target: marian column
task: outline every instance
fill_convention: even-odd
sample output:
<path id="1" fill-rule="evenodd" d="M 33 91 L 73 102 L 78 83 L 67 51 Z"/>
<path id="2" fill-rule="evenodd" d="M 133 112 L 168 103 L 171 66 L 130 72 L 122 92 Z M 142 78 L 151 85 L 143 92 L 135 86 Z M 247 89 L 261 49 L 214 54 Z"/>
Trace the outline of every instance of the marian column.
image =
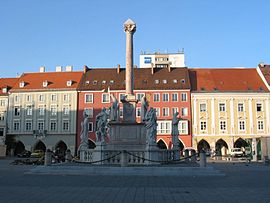
<path id="1" fill-rule="evenodd" d="M 136 122 L 136 117 L 135 113 L 136 105 L 137 102 L 135 96 L 133 92 L 134 88 L 134 84 L 133 65 L 133 34 L 135 33 L 136 29 L 136 24 L 130 19 L 128 19 L 124 24 L 124 30 L 126 34 L 126 85 L 126 98 L 122 101 L 123 103 L 123 120 L 126 122 Z"/>

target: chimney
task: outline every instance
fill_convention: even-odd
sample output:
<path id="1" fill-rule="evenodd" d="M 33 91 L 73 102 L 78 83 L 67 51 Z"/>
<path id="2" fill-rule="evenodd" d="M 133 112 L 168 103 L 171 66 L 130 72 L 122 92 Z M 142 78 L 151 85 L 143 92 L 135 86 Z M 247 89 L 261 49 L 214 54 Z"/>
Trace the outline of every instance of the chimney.
<path id="1" fill-rule="evenodd" d="M 117 74 L 121 73 L 120 72 L 120 64 L 118 64 L 117 67 Z"/>
<path id="2" fill-rule="evenodd" d="M 73 66 L 66 66 L 66 72 L 72 72 L 73 70 Z"/>
<path id="3" fill-rule="evenodd" d="M 62 72 L 62 66 L 56 66 L 56 72 Z"/>
<path id="4" fill-rule="evenodd" d="M 168 66 L 168 71 L 171 72 L 171 67 L 169 63 Z"/>
<path id="5" fill-rule="evenodd" d="M 260 62 L 259 65 L 262 67 L 264 67 L 264 62 Z"/>
<path id="6" fill-rule="evenodd" d="M 88 66 L 84 65 L 84 74 L 89 70 Z"/>
<path id="7" fill-rule="evenodd" d="M 151 73 L 153 76 L 154 72 L 154 66 L 152 62 L 151 64 Z"/>
<path id="8" fill-rule="evenodd" d="M 39 69 L 39 72 L 45 72 L 45 66 L 41 66 Z"/>

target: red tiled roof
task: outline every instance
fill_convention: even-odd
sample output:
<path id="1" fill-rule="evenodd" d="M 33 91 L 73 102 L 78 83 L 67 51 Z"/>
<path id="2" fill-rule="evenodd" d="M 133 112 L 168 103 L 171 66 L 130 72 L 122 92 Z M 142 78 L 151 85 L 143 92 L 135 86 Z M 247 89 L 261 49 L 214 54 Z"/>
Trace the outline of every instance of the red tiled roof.
<path id="1" fill-rule="evenodd" d="M 267 88 L 260 77 L 255 68 L 213 68 L 203 69 L 198 68 L 194 69 L 189 69 L 189 73 L 191 82 L 192 91 L 201 92 L 268 92 Z"/>
<path id="2" fill-rule="evenodd" d="M 83 72 L 40 72 L 36 73 L 24 73 L 19 79 L 14 86 L 14 88 L 10 91 L 23 91 L 28 90 L 26 91 L 38 90 L 42 90 L 42 91 L 46 90 L 67 89 L 77 89 L 79 83 L 83 74 Z M 48 81 L 48 83 L 47 87 L 43 87 L 43 83 L 44 81 Z M 72 82 L 71 86 L 67 86 L 67 81 L 68 81 L 71 80 Z M 24 87 L 20 87 L 20 86 L 21 81 L 25 83 Z"/>
<path id="3" fill-rule="evenodd" d="M 268 84 L 269 86 L 270 84 L 270 65 L 263 65 L 259 64 L 259 67 Z"/>
<path id="4" fill-rule="evenodd" d="M 162 90 L 167 89 L 165 90 L 172 89 L 190 89 L 190 85 L 188 72 L 187 68 L 171 68 L 171 72 L 166 68 L 154 68 L 154 73 L 153 75 L 150 68 L 134 68 L 134 89 L 141 90 L 153 90 L 157 89 Z M 110 87 L 111 90 L 125 90 L 125 69 L 120 69 L 120 72 L 118 74 L 116 68 L 96 68 L 92 69 L 89 69 L 84 75 L 81 81 L 80 90 L 102 90 Z M 160 81 L 156 84 L 156 80 Z M 182 84 L 181 80 L 185 80 Z M 166 84 L 164 80 L 168 81 Z"/>
<path id="5" fill-rule="evenodd" d="M 6 90 L 10 91 L 8 90 L 13 87 L 16 82 L 17 82 L 19 78 L 0 78 L 0 95 L 5 95 L 8 93 L 4 93 L 2 92 L 3 88 L 9 88 Z"/>

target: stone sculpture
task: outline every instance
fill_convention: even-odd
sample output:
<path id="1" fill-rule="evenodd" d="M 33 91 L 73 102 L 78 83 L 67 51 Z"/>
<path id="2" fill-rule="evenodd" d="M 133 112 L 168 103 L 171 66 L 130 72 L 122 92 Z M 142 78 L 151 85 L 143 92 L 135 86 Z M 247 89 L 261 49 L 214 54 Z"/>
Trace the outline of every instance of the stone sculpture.
<path id="1" fill-rule="evenodd" d="M 88 116 L 85 110 L 83 112 L 83 121 L 81 123 L 81 131 L 80 133 L 81 143 L 79 144 L 84 145 L 88 145 Z"/>
<path id="2" fill-rule="evenodd" d="M 103 108 L 100 113 L 96 116 L 95 130 L 96 136 L 96 142 L 105 142 L 105 138 L 107 135 L 107 126 L 108 120 L 107 122 L 108 116 L 108 115 L 105 108 Z"/>
<path id="3" fill-rule="evenodd" d="M 178 124 L 180 119 L 178 117 L 179 113 L 177 112 L 175 112 L 172 119 L 172 124 L 171 128 L 172 127 L 171 129 L 172 141 L 174 147 L 175 147 L 179 145 L 178 134 L 179 136 Z"/>
<path id="4" fill-rule="evenodd" d="M 148 108 L 149 104 L 148 106 L 148 101 L 147 101 L 145 96 L 143 96 L 141 100 L 141 121 L 142 123 L 145 119 L 145 118 Z"/>
<path id="5" fill-rule="evenodd" d="M 145 120 L 146 133 L 147 143 L 148 145 L 152 145 L 156 143 L 157 127 L 157 118 L 155 109 L 154 109 L 151 107 L 147 112 L 145 116 Z"/>
<path id="6" fill-rule="evenodd" d="M 118 121 L 119 119 L 119 103 L 115 96 L 112 94 L 110 96 L 112 100 L 112 106 L 110 108 L 110 120 L 113 121 Z"/>

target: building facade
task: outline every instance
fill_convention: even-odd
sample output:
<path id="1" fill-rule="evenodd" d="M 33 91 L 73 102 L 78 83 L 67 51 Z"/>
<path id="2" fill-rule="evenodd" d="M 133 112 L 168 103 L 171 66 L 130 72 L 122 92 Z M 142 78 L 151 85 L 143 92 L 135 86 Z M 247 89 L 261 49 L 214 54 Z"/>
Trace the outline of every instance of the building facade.
<path id="1" fill-rule="evenodd" d="M 244 149 L 248 149 L 252 150 L 253 154 L 260 156 L 261 137 L 269 136 L 269 91 L 255 68 L 233 68 L 229 69 L 189 69 L 192 89 L 191 95 L 193 128 L 193 147 L 199 150 L 204 149 L 208 151 L 214 151 L 219 155 L 225 155 L 229 154 L 231 149 L 237 147 Z"/>
<path id="2" fill-rule="evenodd" d="M 149 54 L 143 53 L 140 55 L 140 68 L 152 68 L 150 67 L 157 68 L 168 68 L 169 66 L 174 68 L 181 67 L 186 67 L 185 64 L 185 57 L 183 52 L 175 53 L 161 53 L 157 52 L 153 54 Z"/>
<path id="3" fill-rule="evenodd" d="M 57 66 L 57 72 L 45 72 L 44 67 L 42 67 L 39 73 L 24 73 L 15 84 L 9 95 L 8 116 L 8 125 L 9 129 L 8 134 L 14 145 L 10 145 L 14 150 L 15 155 L 25 149 L 31 151 L 39 149 L 44 151 L 48 148 L 54 150 L 58 149 L 64 151 L 69 148 L 74 154 L 75 150 L 75 145 L 77 113 L 77 87 L 80 81 L 83 72 L 73 72 L 71 67 L 67 67 L 66 72 L 62 72 L 61 68 Z M 12 153 L 12 149 L 8 150 Z"/>
<path id="4" fill-rule="evenodd" d="M 150 106 L 156 109 L 158 120 L 158 129 L 157 142 L 160 148 L 172 148 L 171 135 L 171 121 L 173 113 L 177 111 L 180 112 L 181 120 L 179 123 L 180 136 L 179 137 L 181 148 L 192 146 L 191 131 L 191 119 L 190 96 L 190 83 L 187 68 L 177 68 L 173 69 L 167 68 L 146 68 L 138 69 L 134 68 L 134 83 L 135 85 L 134 92 L 138 101 L 136 110 L 137 122 L 140 122 L 140 101 L 143 96 L 146 96 Z M 83 112 L 85 109 L 88 113 L 89 119 L 89 140 L 91 146 L 95 147 L 95 117 L 100 112 L 103 107 L 107 108 L 111 107 L 110 94 L 112 94 L 117 98 L 120 103 L 120 119 L 122 119 L 123 105 L 122 107 L 121 99 L 125 94 L 125 69 L 121 69 L 119 68 L 95 69 L 86 69 L 85 73 L 81 82 L 79 90 L 78 109 L 78 126 L 79 126 L 83 119 Z M 77 131 L 77 148 L 80 143 L 80 128 L 78 127 Z"/>

